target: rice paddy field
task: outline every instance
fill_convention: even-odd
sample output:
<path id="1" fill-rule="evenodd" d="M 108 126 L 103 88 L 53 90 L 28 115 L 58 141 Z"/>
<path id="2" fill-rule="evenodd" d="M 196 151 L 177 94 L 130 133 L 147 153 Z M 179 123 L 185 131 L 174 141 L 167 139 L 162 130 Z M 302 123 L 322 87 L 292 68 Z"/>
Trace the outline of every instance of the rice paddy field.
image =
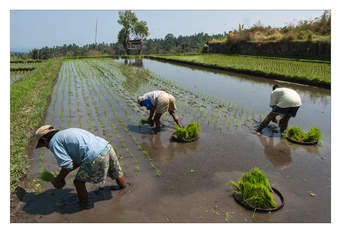
<path id="1" fill-rule="evenodd" d="M 41 66 L 41 62 L 34 62 L 34 60 L 29 62 L 25 62 L 24 60 L 20 62 L 11 62 L 10 67 L 10 84 L 14 83 L 14 82 L 30 75 L 34 69 L 38 68 Z"/>
<path id="2" fill-rule="evenodd" d="M 264 75 L 276 75 L 284 77 L 288 80 L 298 78 L 307 80 L 318 83 L 330 83 L 331 79 L 331 67 L 330 62 L 322 61 L 287 59 L 274 58 L 239 55 L 226 55 L 212 54 L 210 55 L 200 55 L 178 56 L 151 56 L 154 57 L 178 61 L 190 62 L 194 64 L 216 66 L 216 67 L 229 68 L 238 71 L 260 72 Z"/>
<path id="3" fill-rule="evenodd" d="M 46 149 L 35 150 L 32 157 L 29 177 L 26 184 L 26 189 L 18 211 L 11 221 L 16 222 L 330 222 L 331 201 L 330 190 L 330 90 L 300 86 L 293 86 L 301 95 L 304 106 L 300 109 L 296 118 L 290 121 L 289 125 L 295 124 L 305 129 L 314 126 L 320 128 L 323 136 L 323 143 L 316 146 L 303 146 L 290 143 L 286 139 L 280 138 L 276 126 L 272 125 L 264 132 L 265 137 L 254 134 L 254 129 L 270 110 L 268 104 L 272 81 L 212 70 L 195 68 L 190 66 L 180 66 L 148 60 L 80 59 L 82 60 L 65 60 L 61 68 L 53 93 L 45 122 L 61 129 L 76 127 L 87 130 L 110 141 L 117 153 L 129 186 L 123 190 L 117 190 L 116 182 L 108 178 L 106 184 L 87 184 L 90 202 L 94 204 L 94 208 L 83 210 L 79 209 L 77 196 L 72 182 L 76 172 L 72 172 L 66 179 L 66 186 L 61 190 L 54 189 L 52 185 L 39 179 L 39 174 L 44 171 L 59 172 L 54 156 Z M 253 167 L 258 167 L 266 172 L 270 184 L 281 192 L 285 199 L 285 206 L 279 211 L 265 214 L 248 211 L 234 201 L 229 180 L 237 180 Z M 172 94 L 176 98 L 177 113 L 184 126 L 193 121 L 200 123 L 200 139 L 188 144 L 172 142 L 170 138 L 175 129 L 175 124 L 169 114 L 164 114 L 161 119 L 161 133 L 155 134 L 149 125 L 141 125 L 141 119 L 146 119 L 149 113 L 135 102 L 138 96 L 155 89 L 162 89 Z"/>

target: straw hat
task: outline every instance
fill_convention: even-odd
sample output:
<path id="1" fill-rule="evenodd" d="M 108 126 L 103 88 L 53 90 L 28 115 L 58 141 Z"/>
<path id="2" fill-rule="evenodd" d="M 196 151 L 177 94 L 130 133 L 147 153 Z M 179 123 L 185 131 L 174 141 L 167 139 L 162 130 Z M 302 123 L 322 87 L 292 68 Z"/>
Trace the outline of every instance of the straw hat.
<path id="1" fill-rule="evenodd" d="M 53 131 L 57 131 L 56 130 L 52 125 L 43 125 L 45 126 L 41 126 L 35 133 L 35 137 L 39 140 L 38 141 L 36 148 L 38 148 L 42 146 L 41 143 L 40 138 L 47 134 L 48 133 Z"/>
<path id="2" fill-rule="evenodd" d="M 140 96 L 137 98 L 137 101 L 140 105 L 143 100 L 143 98 L 144 97 Z"/>

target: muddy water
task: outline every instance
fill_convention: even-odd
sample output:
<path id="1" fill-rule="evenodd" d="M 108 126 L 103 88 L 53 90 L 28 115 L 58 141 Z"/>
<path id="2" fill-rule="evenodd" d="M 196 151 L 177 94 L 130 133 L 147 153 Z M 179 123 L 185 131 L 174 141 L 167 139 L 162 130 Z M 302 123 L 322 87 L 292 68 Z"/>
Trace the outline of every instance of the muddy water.
<path id="1" fill-rule="evenodd" d="M 56 84 L 46 122 L 52 122 L 61 128 L 74 127 L 81 127 L 107 139 L 116 148 L 129 185 L 125 190 L 118 190 L 115 181 L 108 180 L 105 185 L 88 184 L 89 198 L 94 208 L 80 210 L 72 183 L 74 174 L 68 175 L 66 187 L 62 190 L 56 190 L 49 184 L 34 182 L 26 188 L 27 193 L 21 201 L 22 208 L 11 220 L 17 222 L 330 222 L 331 199 L 330 194 L 330 125 L 330 95 L 325 90 L 296 87 L 303 98 L 306 109 L 300 109 L 298 115 L 307 118 L 301 121 L 305 127 L 310 127 L 309 120 L 322 129 L 324 140 L 323 145 L 311 147 L 296 145 L 277 137 L 256 136 L 253 132 L 253 126 L 258 120 L 251 120 L 251 110 L 255 111 L 256 118 L 261 111 L 265 115 L 269 109 L 266 107 L 272 83 L 265 80 L 253 79 L 248 82 L 246 78 L 224 73 L 217 73 L 145 60 L 137 66 L 153 69 L 162 79 L 176 81 L 177 87 L 137 70 L 121 67 L 111 60 L 71 61 L 65 63 L 60 73 L 60 84 Z M 194 120 L 200 122 L 201 128 L 200 139 L 190 144 L 179 144 L 169 140 L 175 124 L 168 115 L 163 118 L 162 133 L 156 134 L 146 125 L 142 126 L 137 123 L 141 117 L 147 117 L 149 113 L 136 105 L 135 98 L 143 92 L 160 87 L 173 92 L 177 99 L 178 115 L 185 124 Z M 251 212 L 244 209 L 233 200 L 231 186 L 227 183 L 231 180 L 237 181 L 241 174 L 253 167 L 260 167 L 267 175 L 271 184 L 281 192 L 286 200 L 284 208 L 276 212 L 264 214 Z M 43 159 L 39 150 L 34 151 L 31 172 L 32 180 L 36 177 L 42 167 L 57 171 L 56 163 L 51 153 L 45 149 Z M 233 111 L 222 116 L 215 109 L 215 100 L 220 104 L 222 100 L 234 102 L 234 106 L 249 106 L 249 116 L 245 117 L 246 107 L 241 114 Z M 214 99 L 210 102 L 201 101 L 198 107 L 193 101 L 199 95 L 185 86 L 194 88 L 221 99 Z M 225 93 L 237 93 L 239 97 L 223 95 L 223 88 L 215 82 L 227 82 Z M 209 92 L 209 85 L 215 87 L 217 91 Z M 36 183 L 40 183 L 42 191 L 36 190 Z M 319 116 L 326 120 L 325 124 L 320 120 L 315 123 Z M 301 122 L 298 117 L 289 124 Z M 194 77 L 186 84 L 185 77 Z M 196 83 L 194 76 L 204 80 Z M 247 88 L 248 92 L 233 90 Z M 170 70 L 174 75 L 161 72 Z M 274 125 L 267 132 L 277 129 Z M 174 76 L 179 77 L 183 73 L 182 78 L 175 80 Z M 228 84 L 230 78 L 235 84 Z M 325 113 L 319 113 L 322 107 Z M 71 79 L 70 92 L 68 85 Z M 252 98 L 247 98 L 249 92 Z"/>
<path id="2" fill-rule="evenodd" d="M 260 112 L 265 116 L 270 110 L 269 104 L 271 91 L 274 84 L 278 84 L 284 87 L 294 88 L 302 98 L 302 105 L 298 113 L 298 117 L 290 120 L 290 124 L 299 126 L 305 130 L 309 130 L 312 126 L 316 126 L 322 131 L 326 141 L 330 144 L 330 133 L 331 105 L 330 90 L 302 85 L 286 83 L 275 80 L 271 80 L 255 76 L 239 74 L 227 72 L 187 65 L 180 65 L 156 61 L 148 59 L 144 59 L 139 61 L 133 60 L 129 60 L 125 63 L 142 67 L 160 75 L 163 78 L 173 81 L 190 88 L 199 90 L 211 96 L 219 97 L 227 101 L 231 101 L 240 105 L 248 106 L 255 109 Z M 126 62 L 122 59 L 118 61 Z"/>
<path id="3" fill-rule="evenodd" d="M 11 73 L 10 76 L 10 84 L 14 83 L 16 81 L 21 79 L 21 77 L 22 79 L 24 75 L 23 74 Z"/>

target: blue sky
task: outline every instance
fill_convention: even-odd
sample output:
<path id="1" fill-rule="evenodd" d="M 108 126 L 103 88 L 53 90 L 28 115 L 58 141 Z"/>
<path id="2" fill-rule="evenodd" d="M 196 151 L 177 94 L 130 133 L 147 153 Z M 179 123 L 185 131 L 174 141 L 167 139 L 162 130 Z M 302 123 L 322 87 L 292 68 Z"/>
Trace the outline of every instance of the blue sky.
<path id="1" fill-rule="evenodd" d="M 25 49 L 40 48 L 46 46 L 51 47 L 57 45 L 69 44 L 73 43 L 82 45 L 95 42 L 95 31 L 96 19 L 98 19 L 98 29 L 97 42 L 107 42 L 105 43 L 117 42 L 117 35 L 121 27 L 117 22 L 118 18 L 118 11 L 76 11 L 54 10 L 50 11 L 44 10 L 36 11 L 38 10 L 10 10 L 10 45 L 11 51 Z M 284 26 L 290 23 L 296 24 L 299 20 L 313 19 L 322 15 L 323 10 L 311 10 L 307 11 L 301 10 L 297 11 L 293 10 L 262 10 L 223 11 L 215 10 L 136 10 L 134 12 L 139 19 L 146 21 L 150 31 L 150 36 L 147 38 L 164 38 L 166 34 L 171 33 L 176 36 L 183 35 L 189 35 L 202 32 L 210 34 L 224 33 L 237 28 L 240 23 L 246 26 L 251 26 L 260 20 L 263 25 L 279 26 Z"/>

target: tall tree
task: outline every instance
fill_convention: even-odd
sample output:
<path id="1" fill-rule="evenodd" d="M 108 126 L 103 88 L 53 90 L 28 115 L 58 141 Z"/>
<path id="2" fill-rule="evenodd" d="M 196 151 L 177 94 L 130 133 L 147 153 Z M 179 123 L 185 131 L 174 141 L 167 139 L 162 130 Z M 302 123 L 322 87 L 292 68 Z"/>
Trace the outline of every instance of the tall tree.
<path id="1" fill-rule="evenodd" d="M 135 39 L 139 39 L 143 40 L 145 38 L 149 35 L 149 30 L 147 26 L 147 23 L 144 21 L 139 21 L 134 25 L 133 26 L 133 33 L 135 37 Z"/>
<path id="2" fill-rule="evenodd" d="M 121 43 L 126 51 L 127 54 L 129 54 L 128 43 L 129 39 L 130 41 L 130 36 L 132 35 L 137 39 L 143 39 L 149 35 L 147 24 L 145 21 L 138 21 L 138 19 L 135 14 L 131 10 L 128 10 L 124 11 L 119 11 L 119 19 L 117 22 L 122 25 L 122 29 L 120 31 L 118 35 L 118 39 L 119 43 Z"/>

